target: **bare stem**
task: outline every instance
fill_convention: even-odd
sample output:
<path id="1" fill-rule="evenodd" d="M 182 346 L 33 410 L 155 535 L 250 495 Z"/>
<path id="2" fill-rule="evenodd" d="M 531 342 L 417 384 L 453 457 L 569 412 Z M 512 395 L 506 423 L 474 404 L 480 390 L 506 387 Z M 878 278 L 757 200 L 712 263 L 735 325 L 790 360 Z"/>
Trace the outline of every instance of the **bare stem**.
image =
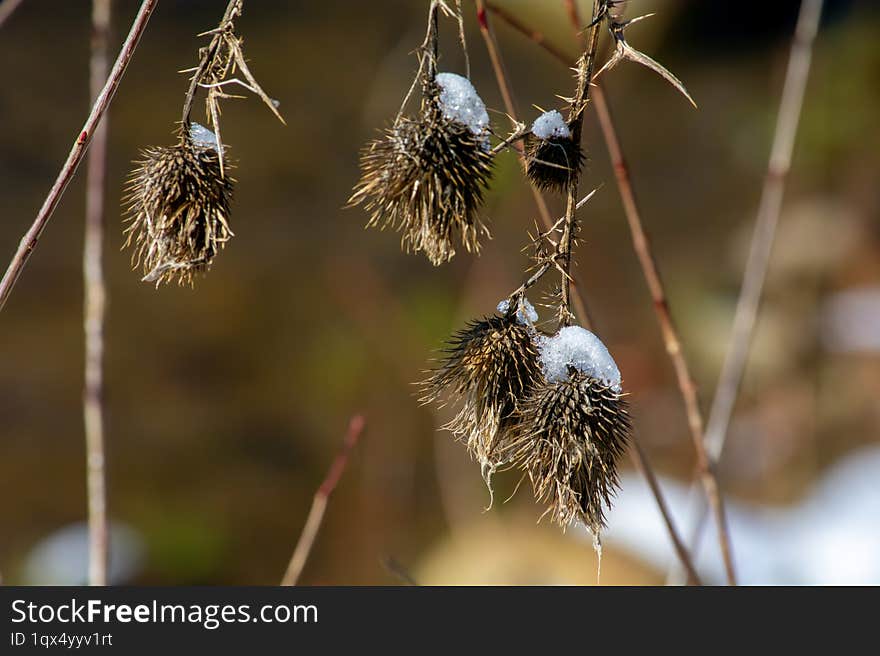
<path id="1" fill-rule="evenodd" d="M 688 583 L 692 585 L 702 585 L 693 563 L 690 553 L 679 534 L 673 522 L 665 500 L 654 472 L 638 439 L 634 437 L 632 441 L 633 448 L 630 452 L 631 458 L 636 469 L 642 474 L 658 504 L 662 516 L 680 563 L 686 572 Z"/>
<path id="2" fill-rule="evenodd" d="M 365 421 L 362 415 L 356 415 L 351 418 L 342 448 L 331 465 L 324 480 L 314 495 L 312 504 L 303 529 L 281 583 L 282 586 L 292 586 L 296 584 L 311 552 L 316 538 L 322 523 L 324 514 L 330 497 L 345 470 L 350 453 L 362 435 L 365 425 Z"/>
<path id="3" fill-rule="evenodd" d="M 104 324 L 106 292 L 102 263 L 104 203 L 108 122 L 106 118 L 96 127 L 87 163 L 85 228 L 83 258 L 84 299 L 85 373 L 83 403 L 86 452 L 89 543 L 89 584 L 97 586 L 106 585 L 109 547 L 107 511 L 104 434 L 103 383 Z M 90 93 L 92 102 L 97 100 L 109 72 L 108 46 L 112 0 L 93 0 L 90 75 Z"/>
<path id="4" fill-rule="evenodd" d="M 94 135 L 95 130 L 111 103 L 116 91 L 158 0 L 143 0 L 142 4 L 110 74 L 77 138 L 74 143 L 66 161 L 32 225 L 22 239 L 0 283 L 0 310 L 2 310 L 27 261 L 35 248 L 41 235 L 84 156 Z"/>
<path id="5" fill-rule="evenodd" d="M 793 149 L 811 63 L 812 49 L 818 30 L 823 0 L 803 0 L 786 74 L 771 153 L 734 320 L 730 345 L 726 355 L 710 414 L 706 435 L 707 448 L 713 460 L 719 459 L 724 444 L 730 419 L 743 375 L 750 347 L 781 209 L 786 179 L 790 170 Z"/>
<path id="6" fill-rule="evenodd" d="M 3 0 L 0 4 L 0 28 L 17 8 L 21 4 L 22 0 Z"/>
<path id="7" fill-rule="evenodd" d="M 782 205 L 786 180 L 790 170 L 793 150 L 811 64 L 813 46 L 818 32 L 823 4 L 823 0 L 803 0 L 789 58 L 769 161 L 734 319 L 730 343 L 724 361 L 709 416 L 705 438 L 706 449 L 712 462 L 717 462 L 723 450 L 732 414 L 747 362 Z M 692 519 L 692 545 L 697 544 L 703 524 L 706 508 L 700 503 Z"/>

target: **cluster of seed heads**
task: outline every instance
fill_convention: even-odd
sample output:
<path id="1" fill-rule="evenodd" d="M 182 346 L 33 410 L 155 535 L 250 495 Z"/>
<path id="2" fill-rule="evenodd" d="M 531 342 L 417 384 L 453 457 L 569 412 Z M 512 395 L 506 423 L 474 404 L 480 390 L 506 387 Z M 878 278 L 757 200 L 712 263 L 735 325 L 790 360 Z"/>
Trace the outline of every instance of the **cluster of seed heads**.
<path id="1" fill-rule="evenodd" d="M 627 446 L 631 429 L 626 402 L 619 388 L 571 367 L 563 381 L 546 377 L 539 360 L 539 344 L 544 336 L 511 305 L 504 315 L 495 315 L 473 322 L 450 338 L 441 361 L 424 383 L 423 401 L 453 401 L 460 406 L 457 416 L 444 427 L 466 443 L 471 454 L 480 465 L 491 492 L 491 474 L 500 469 L 515 467 L 527 473 L 537 498 L 548 505 L 547 512 L 563 528 L 578 519 L 597 535 L 604 526 L 604 515 L 618 482 L 616 462 Z"/>

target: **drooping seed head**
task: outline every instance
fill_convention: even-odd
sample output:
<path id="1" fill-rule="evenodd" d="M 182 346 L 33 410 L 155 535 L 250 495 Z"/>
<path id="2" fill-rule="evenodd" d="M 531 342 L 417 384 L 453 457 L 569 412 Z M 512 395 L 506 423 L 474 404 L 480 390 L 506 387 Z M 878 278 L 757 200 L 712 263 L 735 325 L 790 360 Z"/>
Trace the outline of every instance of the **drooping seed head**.
<path id="1" fill-rule="evenodd" d="M 208 269 L 215 256 L 233 235 L 229 225 L 229 211 L 234 182 L 225 172 L 230 168 L 225 152 L 221 155 L 212 141 L 213 133 L 194 123 L 189 132 L 182 136 L 178 144 L 168 147 L 153 147 L 145 149 L 130 176 L 124 200 L 128 222 L 126 246 L 133 245 L 132 263 L 134 268 L 143 267 L 145 281 L 158 284 L 176 279 L 180 284 L 193 282 L 194 273 Z M 224 160 L 221 172 L 221 156 Z"/>
<path id="2" fill-rule="evenodd" d="M 517 307 L 501 316 L 494 315 L 472 322 L 451 337 L 439 366 L 424 383 L 425 396 L 422 401 L 436 401 L 446 398 L 454 403 L 461 403 L 457 416 L 445 426 L 457 437 L 466 441 L 469 451 L 479 463 L 487 480 L 496 469 L 505 463 L 500 454 L 506 452 L 510 426 L 515 419 L 518 406 L 541 377 L 537 348 L 534 340 L 535 330 L 529 323 L 517 319 Z"/>
<path id="3" fill-rule="evenodd" d="M 427 81 L 423 86 L 423 101 L 419 118 L 402 117 L 363 150 L 361 157 L 361 177 L 349 201 L 350 206 L 362 204 L 371 216 L 366 226 L 383 228 L 390 226 L 401 232 L 402 248 L 407 252 L 423 252 L 434 265 L 445 263 L 455 255 L 457 241 L 469 252 L 479 252 L 479 236 L 486 231 L 479 220 L 479 210 L 491 176 L 492 156 L 488 148 L 488 132 L 474 130 L 473 105 L 466 106 L 469 114 L 451 111 L 441 100 L 442 90 L 439 82 Z"/>
<path id="4" fill-rule="evenodd" d="M 626 402 L 618 389 L 571 367 L 567 379 L 554 382 L 542 381 L 520 405 L 518 419 L 511 431 L 509 454 L 528 474 L 537 499 L 549 505 L 547 512 L 563 528 L 580 519 L 596 536 L 605 524 L 604 514 L 618 485 L 617 459 L 625 450 L 632 430 Z"/>

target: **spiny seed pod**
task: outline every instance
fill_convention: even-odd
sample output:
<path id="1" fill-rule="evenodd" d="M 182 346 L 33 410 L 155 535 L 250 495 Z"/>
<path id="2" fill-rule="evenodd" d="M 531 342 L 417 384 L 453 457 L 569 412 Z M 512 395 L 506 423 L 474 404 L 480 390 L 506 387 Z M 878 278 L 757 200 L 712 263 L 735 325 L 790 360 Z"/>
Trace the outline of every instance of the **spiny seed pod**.
<path id="1" fill-rule="evenodd" d="M 524 309 L 502 310 L 503 316 L 494 315 L 470 323 L 450 338 L 441 364 L 423 384 L 425 392 L 424 402 L 437 401 L 447 395 L 452 402 L 462 402 L 458 415 L 444 427 L 457 437 L 466 440 L 469 451 L 480 464 L 484 477 L 488 484 L 491 474 L 505 462 L 499 455 L 507 450 L 508 430 L 515 416 L 518 405 L 541 377 L 537 348 L 534 339 L 535 331 L 531 324 L 537 317 L 526 300 Z"/>
<path id="2" fill-rule="evenodd" d="M 479 252 L 479 234 L 487 232 L 479 220 L 478 212 L 483 200 L 483 193 L 491 177 L 492 156 L 488 146 L 488 114 L 469 81 L 454 74 L 440 74 L 423 84 L 423 100 L 420 115 L 415 119 L 400 117 L 392 127 L 365 148 L 361 156 L 362 175 L 349 201 L 350 206 L 362 204 L 371 216 L 366 226 L 383 228 L 390 226 L 402 233 L 402 248 L 407 252 L 423 252 L 434 265 L 445 263 L 455 255 L 455 241 L 459 240 L 468 252 Z"/>
<path id="3" fill-rule="evenodd" d="M 190 130 L 182 135 L 179 143 L 170 147 L 151 147 L 142 151 L 142 159 L 131 174 L 124 201 L 128 221 L 126 246 L 134 244 L 132 259 L 133 268 L 143 267 L 145 281 L 158 284 L 176 279 L 181 284 L 192 283 L 194 272 L 208 270 L 214 257 L 233 235 L 228 222 L 230 204 L 234 182 L 225 172 L 230 167 L 224 151 L 222 168 L 214 134 L 198 124 L 192 124 Z"/>
<path id="4" fill-rule="evenodd" d="M 558 111 L 554 110 L 544 114 L 533 123 L 532 129 L 525 141 L 526 172 L 530 180 L 539 188 L 544 190 L 563 192 L 578 178 L 585 158 L 581 145 L 573 137 L 570 129 Z"/>
<path id="5" fill-rule="evenodd" d="M 625 450 L 631 429 L 626 403 L 619 391 L 586 374 L 573 370 L 568 380 L 539 384 L 521 405 L 519 419 L 512 431 L 511 448 L 518 462 L 528 474 L 537 499 L 550 505 L 547 511 L 558 524 L 565 527 L 578 518 L 596 535 L 605 525 L 604 508 L 610 505 L 612 496 L 618 485 L 617 459 Z"/>
<path id="6" fill-rule="evenodd" d="M 631 430 L 627 406 L 621 391 L 619 370 L 605 347 L 595 335 L 577 326 L 562 328 L 556 336 L 539 338 L 539 357 L 544 378 L 520 404 L 517 421 L 511 429 L 509 452 L 503 455 L 514 461 L 528 473 L 537 499 L 549 504 L 548 512 L 563 528 L 578 518 L 597 536 L 604 524 L 604 513 L 618 484 L 616 460 L 626 448 Z"/>

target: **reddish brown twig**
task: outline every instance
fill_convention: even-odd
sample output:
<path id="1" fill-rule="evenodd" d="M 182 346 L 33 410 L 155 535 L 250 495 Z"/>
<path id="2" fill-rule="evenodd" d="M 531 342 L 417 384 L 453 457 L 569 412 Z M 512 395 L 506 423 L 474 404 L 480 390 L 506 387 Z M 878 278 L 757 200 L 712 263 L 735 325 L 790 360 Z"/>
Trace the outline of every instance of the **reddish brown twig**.
<path id="1" fill-rule="evenodd" d="M 362 435 L 365 425 L 365 421 L 362 415 L 356 415 L 351 418 L 342 448 L 332 463 L 324 480 L 314 495 L 312 504 L 304 526 L 281 583 L 284 586 L 292 586 L 296 584 L 311 552 L 322 523 L 324 514 L 330 497 L 337 485 L 346 467 L 350 453 Z"/>
<path id="2" fill-rule="evenodd" d="M 108 531 L 104 442 L 103 381 L 104 324 L 106 291 L 102 263 L 104 202 L 107 134 L 108 124 L 106 118 L 96 127 L 87 163 L 85 230 L 83 257 L 84 298 L 85 372 L 83 403 L 86 452 L 89 541 L 89 585 L 107 585 Z M 108 73 L 108 44 L 112 0 L 93 0 L 92 17 L 92 37 L 90 69 L 90 92 L 92 103 L 97 100 Z"/>
<path id="3" fill-rule="evenodd" d="M 110 105 L 122 78 L 156 5 L 159 0 L 143 0 L 141 6 L 109 76 L 90 113 L 73 145 L 65 163 L 31 226 L 25 234 L 0 283 L 0 311 L 3 308 L 12 290 L 69 183 L 73 177 L 87 150 L 97 127 Z"/>
<path id="4" fill-rule="evenodd" d="M 476 0 L 478 19 L 483 36 L 490 54 L 490 59 L 509 114 L 516 121 L 513 104 L 513 96 L 494 37 L 486 10 L 490 11 L 512 27 L 528 37 L 566 65 L 570 65 L 570 59 L 565 53 L 546 40 L 541 33 L 530 29 L 504 9 L 487 0 Z M 674 525 L 650 463 L 640 445 L 636 444 L 635 448 L 631 453 L 634 464 L 644 475 L 657 501 L 659 510 L 667 527 L 677 554 L 692 581 L 698 581 L 692 561 Z M 579 314 L 586 327 L 590 327 L 590 318 L 583 300 L 583 294 L 576 284 L 573 296 Z M 541 217 L 547 230 L 553 224 L 548 212 Z M 594 95 L 602 90 L 595 84 L 592 89 Z M 536 198 L 543 200 L 539 192 L 532 186 Z"/>
<path id="5" fill-rule="evenodd" d="M 21 4 L 22 0 L 5 0 L 0 3 L 0 28 L 17 8 Z"/>

